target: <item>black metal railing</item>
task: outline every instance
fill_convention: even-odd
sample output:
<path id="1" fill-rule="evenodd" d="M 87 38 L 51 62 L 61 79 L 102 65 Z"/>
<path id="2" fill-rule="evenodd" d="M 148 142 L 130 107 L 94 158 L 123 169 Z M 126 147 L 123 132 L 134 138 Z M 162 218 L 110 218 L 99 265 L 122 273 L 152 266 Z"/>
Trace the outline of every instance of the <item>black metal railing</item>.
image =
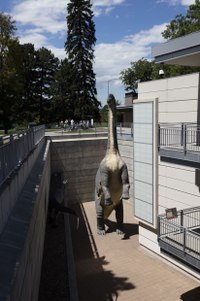
<path id="1" fill-rule="evenodd" d="M 158 216 L 158 241 L 161 247 L 176 256 L 183 260 L 187 261 L 191 264 L 195 266 L 200 266 L 200 207 L 188 208 L 190 209 L 181 210 L 177 212 L 177 217 L 170 219 L 165 215 Z"/>
<path id="2" fill-rule="evenodd" d="M 42 124 L 41 126 L 37 126 L 21 132 L 17 134 L 9 135 L 0 137 L 0 186 L 5 180 L 16 168 L 20 166 L 23 161 L 34 148 L 43 138 L 45 134 L 45 128 Z"/>
<path id="3" fill-rule="evenodd" d="M 121 138 L 127 139 L 128 140 L 132 140 L 133 134 L 133 123 L 129 122 L 129 123 L 127 122 L 125 123 L 118 123 L 117 126 L 117 135 Z"/>
<path id="4" fill-rule="evenodd" d="M 159 124 L 158 127 L 158 148 L 159 150 L 164 149 L 173 150 L 177 150 L 182 151 L 185 155 L 189 152 L 199 152 L 200 150 L 200 126 L 199 124 L 187 123 L 183 123 L 179 124 Z"/>

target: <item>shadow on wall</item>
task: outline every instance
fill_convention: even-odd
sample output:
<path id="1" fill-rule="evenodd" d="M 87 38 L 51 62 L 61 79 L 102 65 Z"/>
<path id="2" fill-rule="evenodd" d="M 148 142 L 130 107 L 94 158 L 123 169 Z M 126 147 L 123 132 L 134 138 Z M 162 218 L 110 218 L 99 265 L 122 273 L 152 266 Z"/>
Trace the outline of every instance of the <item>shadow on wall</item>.
<path id="1" fill-rule="evenodd" d="M 181 300 L 186 301 L 195 301 L 199 300 L 200 296 L 200 286 L 198 287 L 197 287 L 181 295 Z"/>
<path id="2" fill-rule="evenodd" d="M 76 221 L 72 218 L 70 218 L 73 248 L 74 252 L 74 256 L 76 267 L 76 272 L 77 282 L 79 297 L 79 301 L 107 301 L 118 300 L 118 297 L 121 291 L 134 289 L 135 287 L 134 283 L 129 282 L 127 277 L 116 277 L 112 271 L 108 271 L 104 270 L 104 266 L 108 264 L 104 256 L 100 257 L 95 243 L 93 237 L 83 206 L 77 204 L 73 206 L 80 218 L 80 223 L 78 231 L 76 229 Z"/>
<path id="3" fill-rule="evenodd" d="M 197 124 L 200 125 L 200 72 L 199 74 L 199 83 L 198 88 L 199 86 L 198 93 L 198 98 L 197 113 Z M 196 169 L 195 172 L 195 182 L 196 186 L 198 186 L 199 187 L 199 191 L 200 191 L 200 168 L 198 169 Z M 200 144 L 200 136 L 199 138 L 198 136 L 197 142 L 199 142 Z M 198 135 L 199 136 L 199 132 Z"/>
<path id="4" fill-rule="evenodd" d="M 200 193 L 200 169 L 195 169 L 195 185 L 198 186 L 199 190 Z"/>

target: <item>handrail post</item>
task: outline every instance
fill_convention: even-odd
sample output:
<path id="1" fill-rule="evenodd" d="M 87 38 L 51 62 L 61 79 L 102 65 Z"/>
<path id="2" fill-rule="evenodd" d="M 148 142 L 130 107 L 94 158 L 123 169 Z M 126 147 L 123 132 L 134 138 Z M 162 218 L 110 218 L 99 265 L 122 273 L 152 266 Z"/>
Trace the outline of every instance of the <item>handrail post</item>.
<path id="1" fill-rule="evenodd" d="M 183 126 L 183 147 L 184 155 L 186 155 L 187 149 L 187 127 L 185 123 Z"/>
<path id="2" fill-rule="evenodd" d="M 186 246 L 186 228 L 183 228 L 183 251 L 185 254 Z"/>
<path id="3" fill-rule="evenodd" d="M 157 232 L 158 242 L 160 238 L 160 232 L 161 234 L 160 227 L 160 218 L 158 215 L 157 222 Z"/>
<path id="4" fill-rule="evenodd" d="M 184 219 L 183 221 L 184 216 L 183 211 L 182 209 L 180 212 L 180 224 L 183 228 Z"/>
<path id="5" fill-rule="evenodd" d="M 184 138 L 184 125 L 185 124 L 181 123 L 181 146 L 183 146 Z"/>
<path id="6" fill-rule="evenodd" d="M 160 124 L 158 124 L 158 152 L 160 149 L 160 143 L 161 139 L 160 134 L 161 136 Z"/>

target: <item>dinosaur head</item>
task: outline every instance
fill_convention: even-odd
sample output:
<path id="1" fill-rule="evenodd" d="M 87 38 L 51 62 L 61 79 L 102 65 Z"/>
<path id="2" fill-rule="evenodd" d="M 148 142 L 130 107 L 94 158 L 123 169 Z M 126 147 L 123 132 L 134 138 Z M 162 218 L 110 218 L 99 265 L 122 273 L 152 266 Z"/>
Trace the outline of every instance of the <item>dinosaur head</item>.
<path id="1" fill-rule="evenodd" d="M 114 108 L 116 106 L 116 102 L 115 98 L 113 94 L 109 94 L 107 101 L 108 106 L 112 108 Z"/>

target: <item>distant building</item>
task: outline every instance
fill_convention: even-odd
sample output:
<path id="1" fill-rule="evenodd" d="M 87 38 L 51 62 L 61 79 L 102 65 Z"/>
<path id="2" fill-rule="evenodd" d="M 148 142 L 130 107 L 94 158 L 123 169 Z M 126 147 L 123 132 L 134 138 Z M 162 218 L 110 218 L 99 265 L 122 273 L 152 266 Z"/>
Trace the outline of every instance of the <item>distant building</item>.
<path id="1" fill-rule="evenodd" d="M 126 93 L 125 94 L 125 100 L 124 104 L 117 106 L 117 119 L 118 123 L 124 123 L 122 124 L 131 123 L 133 122 L 133 100 L 136 99 L 137 99 L 138 94 L 135 92 L 128 92 Z"/>

